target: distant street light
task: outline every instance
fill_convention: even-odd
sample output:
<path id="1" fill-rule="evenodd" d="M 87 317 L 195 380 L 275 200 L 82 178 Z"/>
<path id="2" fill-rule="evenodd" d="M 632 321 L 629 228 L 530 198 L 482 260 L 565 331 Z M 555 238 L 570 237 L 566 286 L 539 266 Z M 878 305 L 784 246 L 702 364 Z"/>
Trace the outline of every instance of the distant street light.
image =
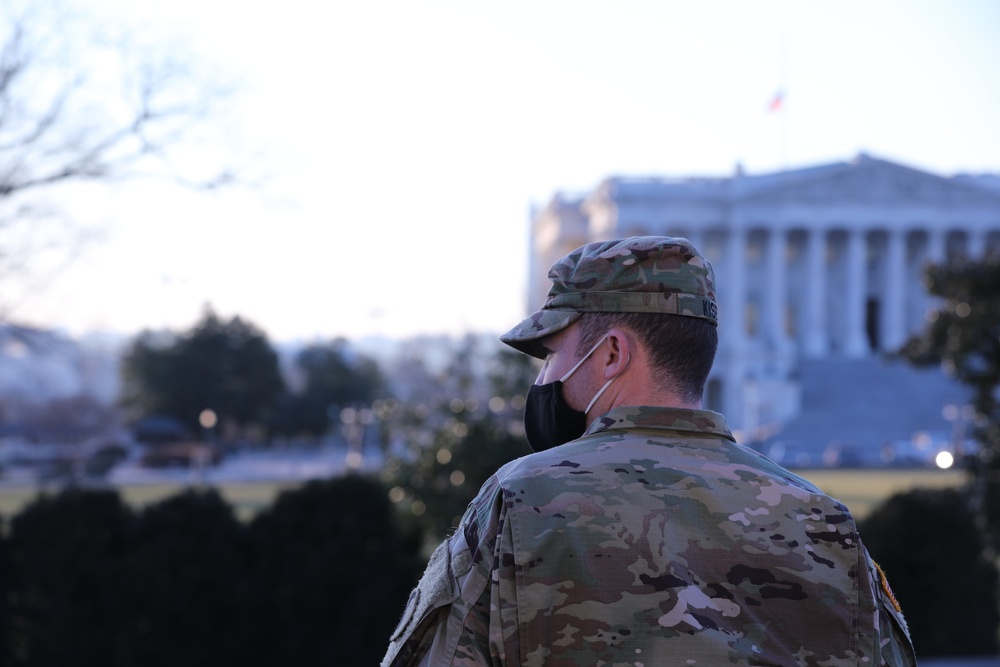
<path id="1" fill-rule="evenodd" d="M 936 455 L 935 460 L 936 465 L 941 469 L 950 469 L 954 463 L 954 456 L 949 451 L 941 451 Z"/>
<path id="2" fill-rule="evenodd" d="M 205 471 L 209 459 L 211 455 L 210 450 L 214 440 L 214 428 L 218 422 L 218 417 L 215 411 L 209 408 L 201 411 L 198 420 L 205 432 L 202 438 L 202 442 L 194 447 L 192 454 L 193 461 L 192 462 L 197 474 L 197 482 L 199 485 L 204 483 L 205 477 Z"/>
<path id="3" fill-rule="evenodd" d="M 199 423 L 204 429 L 211 430 L 216 426 L 218 420 L 217 415 L 213 409 L 204 409 L 199 415 Z"/>

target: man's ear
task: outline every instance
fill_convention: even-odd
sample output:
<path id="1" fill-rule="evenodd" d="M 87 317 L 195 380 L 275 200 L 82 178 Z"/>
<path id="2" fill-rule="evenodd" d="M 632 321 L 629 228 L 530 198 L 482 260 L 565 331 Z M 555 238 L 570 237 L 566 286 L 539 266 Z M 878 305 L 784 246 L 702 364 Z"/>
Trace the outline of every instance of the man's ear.
<path id="1" fill-rule="evenodd" d="M 630 362 L 634 347 L 634 344 L 630 335 L 621 329 L 613 328 L 607 333 L 607 344 L 603 348 L 602 365 L 604 377 L 609 380 L 616 377 L 622 373 Z"/>

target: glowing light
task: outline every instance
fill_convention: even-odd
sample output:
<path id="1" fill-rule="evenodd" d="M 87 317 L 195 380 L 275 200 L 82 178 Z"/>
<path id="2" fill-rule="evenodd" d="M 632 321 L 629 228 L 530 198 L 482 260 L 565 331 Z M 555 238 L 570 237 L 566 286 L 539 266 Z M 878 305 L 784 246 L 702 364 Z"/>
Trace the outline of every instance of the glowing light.
<path id="1" fill-rule="evenodd" d="M 215 411 L 210 409 L 204 409 L 199 415 L 199 423 L 203 428 L 210 429 L 216 426 L 218 420 Z"/>
<path id="2" fill-rule="evenodd" d="M 942 469 L 949 469 L 954 463 L 954 457 L 949 451 L 942 451 L 937 454 L 935 458 L 935 462 L 938 467 Z"/>

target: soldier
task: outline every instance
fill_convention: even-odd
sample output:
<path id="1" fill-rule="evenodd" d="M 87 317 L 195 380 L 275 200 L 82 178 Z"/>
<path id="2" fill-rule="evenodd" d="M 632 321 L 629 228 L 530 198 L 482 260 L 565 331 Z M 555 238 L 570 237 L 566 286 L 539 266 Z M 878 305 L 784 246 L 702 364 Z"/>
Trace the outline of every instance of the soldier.
<path id="1" fill-rule="evenodd" d="M 548 274 L 553 283 L 543 307 L 500 338 L 505 344 L 545 361 L 527 396 L 524 427 L 534 453 L 505 465 L 482 487 L 455 533 L 436 550 L 396 629 L 383 665 L 636 665 L 915 665 L 906 623 L 883 575 L 862 544 L 849 509 L 804 480 L 735 441 L 722 415 L 701 409 L 701 394 L 718 345 L 715 284 L 712 267 L 685 238 L 638 237 L 583 245 L 555 264 Z"/>

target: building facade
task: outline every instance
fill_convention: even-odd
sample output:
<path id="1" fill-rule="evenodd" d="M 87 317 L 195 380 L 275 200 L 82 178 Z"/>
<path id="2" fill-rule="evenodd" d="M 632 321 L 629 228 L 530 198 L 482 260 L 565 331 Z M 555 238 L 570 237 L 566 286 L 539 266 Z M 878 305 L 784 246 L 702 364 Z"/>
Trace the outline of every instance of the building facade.
<path id="1" fill-rule="evenodd" d="M 635 235 L 664 235 L 688 237 L 712 262 L 718 277 L 720 349 L 705 395 L 706 406 L 724 413 L 746 441 L 762 440 L 802 412 L 801 368 L 809 360 L 860 360 L 898 349 L 911 333 L 921 328 L 932 302 L 921 284 L 923 266 L 960 254 L 974 259 L 1000 250 L 1000 179 L 990 176 L 940 176 L 864 155 L 850 161 L 761 175 L 737 173 L 725 178 L 611 178 L 578 198 L 556 195 L 546 206 L 533 212 L 528 307 L 540 306 L 548 289 L 547 269 L 555 260 L 584 243 Z"/>

